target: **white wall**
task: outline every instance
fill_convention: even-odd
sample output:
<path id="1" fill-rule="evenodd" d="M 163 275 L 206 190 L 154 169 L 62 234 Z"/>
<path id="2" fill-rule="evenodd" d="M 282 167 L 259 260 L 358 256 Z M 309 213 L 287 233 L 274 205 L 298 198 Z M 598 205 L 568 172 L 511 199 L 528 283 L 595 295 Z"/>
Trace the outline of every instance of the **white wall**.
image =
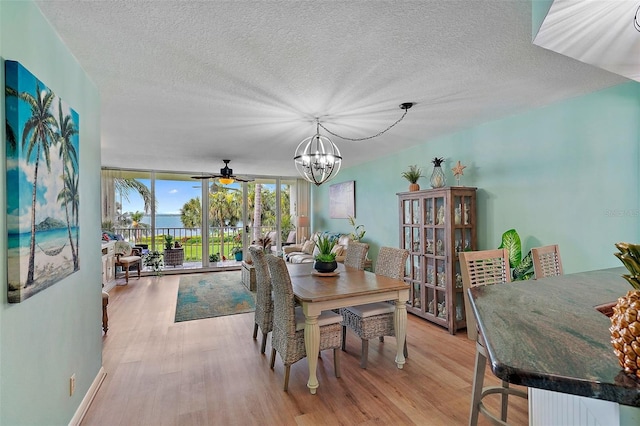
<path id="1" fill-rule="evenodd" d="M 0 56 L 2 60 L 0 79 L 4 88 L 4 60 L 17 60 L 52 90 L 79 114 L 80 146 L 80 270 L 19 304 L 7 304 L 7 280 L 6 261 L 0 262 L 0 364 L 0 425 L 57 425 L 68 424 L 102 364 L 101 307 L 100 220 L 99 202 L 100 190 L 100 101 L 97 89 L 33 2 L 29 1 L 12 2 L 0 1 Z M 4 195 L 6 166 L 3 160 L 0 167 L 0 186 Z M 76 373 L 76 393 L 69 397 L 69 378 Z M 0 98 L 0 119 L 5 122 L 5 97 L 3 89 Z M 0 213 L 0 235 L 6 235 L 6 215 Z M 0 253 L 7 253 L 6 237 L 0 239 Z M 5 132 L 2 131 L 2 153 L 6 148 Z M 3 195 L 0 205 L 6 211 L 6 199 Z"/>

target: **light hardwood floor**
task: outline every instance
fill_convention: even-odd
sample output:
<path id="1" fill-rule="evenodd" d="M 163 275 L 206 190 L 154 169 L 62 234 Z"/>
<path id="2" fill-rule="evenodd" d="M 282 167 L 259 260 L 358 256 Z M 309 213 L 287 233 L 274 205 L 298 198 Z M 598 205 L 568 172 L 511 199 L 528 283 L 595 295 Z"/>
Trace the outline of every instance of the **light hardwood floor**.
<path id="1" fill-rule="evenodd" d="M 259 353 L 260 339 L 252 340 L 253 313 L 177 323 L 173 323 L 179 276 L 132 278 L 127 286 L 118 286 L 110 291 L 108 334 L 103 339 L 103 364 L 107 375 L 84 419 L 82 425 L 302 425 L 463 425 L 467 425 L 475 347 L 463 331 L 452 337 L 446 330 L 408 314 L 408 359 L 403 370 L 397 369 L 394 362 L 396 343 L 394 338 L 370 342 L 368 369 L 359 369 L 360 340 L 352 333 L 347 335 L 347 352 L 341 352 L 341 378 L 334 377 L 332 351 L 324 351 L 318 365 L 319 390 L 312 396 L 306 386 L 308 371 L 307 362 L 303 359 L 292 366 L 288 392 L 283 391 L 283 365 L 278 357 L 274 371 L 269 368 L 270 343 L 265 356 Z M 516 425 L 527 425 L 527 402 L 519 398 L 510 398 L 509 422 Z M 487 368 L 485 384 L 499 385 L 498 381 Z M 490 424 L 481 417 L 480 425 Z"/>

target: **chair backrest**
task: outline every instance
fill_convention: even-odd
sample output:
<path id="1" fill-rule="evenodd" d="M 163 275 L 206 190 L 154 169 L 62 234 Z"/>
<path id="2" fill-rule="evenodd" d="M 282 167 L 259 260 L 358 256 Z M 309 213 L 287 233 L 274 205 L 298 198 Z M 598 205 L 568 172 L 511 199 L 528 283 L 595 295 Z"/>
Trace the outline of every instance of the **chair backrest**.
<path id="1" fill-rule="evenodd" d="M 344 261 L 344 265 L 362 270 L 364 270 L 366 258 L 369 248 L 369 244 L 354 241 L 350 241 L 347 247 L 346 253 Z"/>
<path id="2" fill-rule="evenodd" d="M 297 235 L 296 231 L 290 231 L 287 238 L 286 243 L 289 244 L 295 244 Z"/>
<path id="3" fill-rule="evenodd" d="M 272 296 L 272 289 L 271 278 L 264 252 L 261 247 L 251 246 L 248 249 L 254 265 L 256 277 L 256 298 L 255 323 L 259 325 L 263 333 L 267 333 L 272 330 L 273 324 L 273 316 L 274 308 Z"/>
<path id="4" fill-rule="evenodd" d="M 496 249 L 480 251 L 460 252 L 460 266 L 462 275 L 463 287 L 463 293 L 465 309 L 467 333 L 470 340 L 477 340 L 477 323 L 470 304 L 468 293 L 468 289 L 473 287 L 508 282 L 510 282 L 510 271 L 508 250 L 504 249 Z"/>
<path id="5" fill-rule="evenodd" d="M 531 249 L 533 261 L 535 277 L 537 279 L 552 276 L 564 275 L 563 274 L 562 264 L 558 245 L 550 245 Z"/>
<path id="6" fill-rule="evenodd" d="M 409 253 L 406 249 L 404 249 L 382 246 L 379 251 L 378 257 L 376 262 L 375 273 L 379 275 L 383 275 L 391 278 L 400 279 L 404 279 L 406 263 Z"/>
<path id="7" fill-rule="evenodd" d="M 132 251 L 132 247 L 131 246 L 128 242 L 122 241 L 116 241 L 116 242 L 114 246 L 114 253 L 118 255 L 125 256 L 125 257 L 131 255 Z"/>
<path id="8" fill-rule="evenodd" d="M 290 277 L 285 261 L 281 258 L 269 254 L 265 255 L 271 277 L 274 301 L 274 311 L 272 341 L 272 347 L 276 349 L 284 360 L 286 356 L 287 339 L 295 336 L 295 306 L 294 295 Z"/>

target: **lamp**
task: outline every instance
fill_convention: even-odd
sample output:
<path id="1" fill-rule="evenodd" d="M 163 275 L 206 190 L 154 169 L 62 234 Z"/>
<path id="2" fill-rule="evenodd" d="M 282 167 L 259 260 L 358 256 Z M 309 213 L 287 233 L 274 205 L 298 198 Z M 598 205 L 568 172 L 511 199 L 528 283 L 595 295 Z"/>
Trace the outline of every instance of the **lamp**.
<path id="1" fill-rule="evenodd" d="M 322 135 L 319 132 L 320 126 L 331 135 L 350 141 L 361 141 L 374 138 L 383 134 L 400 122 L 405 116 L 414 103 L 406 102 L 398 106 L 405 111 L 398 120 L 383 130 L 374 135 L 362 138 L 349 138 L 341 136 L 331 131 L 321 124 L 316 116 L 316 134 L 303 140 L 296 149 L 294 157 L 294 163 L 300 175 L 310 182 L 318 186 L 336 176 L 340 169 L 342 158 L 340 151 L 330 138 Z"/>
<path id="2" fill-rule="evenodd" d="M 309 218 L 308 216 L 298 216 L 297 219 L 297 227 L 302 229 L 303 228 L 308 228 L 310 223 Z M 306 238 L 306 231 L 301 237 L 301 241 L 304 241 Z"/>
<path id="3" fill-rule="evenodd" d="M 338 148 L 328 137 L 320 135 L 319 130 L 319 120 L 317 119 L 317 126 L 316 134 L 303 140 L 298 146 L 295 153 L 294 160 L 296 168 L 301 175 L 307 180 L 318 186 L 336 176 L 341 166 L 342 157 Z"/>
<path id="4" fill-rule="evenodd" d="M 226 178 L 222 177 L 217 180 L 221 183 L 221 184 L 226 185 L 234 183 L 235 180 L 232 178 Z"/>

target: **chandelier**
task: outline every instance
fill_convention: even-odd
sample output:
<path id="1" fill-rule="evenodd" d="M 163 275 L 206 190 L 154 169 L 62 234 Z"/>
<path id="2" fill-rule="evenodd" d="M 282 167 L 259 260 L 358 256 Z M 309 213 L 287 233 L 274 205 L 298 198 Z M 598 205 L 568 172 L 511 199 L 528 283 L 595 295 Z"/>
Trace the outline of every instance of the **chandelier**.
<path id="1" fill-rule="evenodd" d="M 332 132 L 320 123 L 319 118 L 316 118 L 316 132 L 313 136 L 306 138 L 300 143 L 296 149 L 294 157 L 294 162 L 297 170 L 302 177 L 308 181 L 318 186 L 336 176 L 340 170 L 342 158 L 339 148 L 333 142 L 329 137 L 320 134 L 320 127 L 332 135 L 350 141 L 361 141 L 374 138 L 383 134 L 400 122 L 405 116 L 407 112 L 414 104 L 412 103 L 404 103 L 399 106 L 404 111 L 403 115 L 395 122 L 383 130 L 374 135 L 362 138 L 350 138 L 344 137 Z"/>
<path id="2" fill-rule="evenodd" d="M 634 18 L 634 26 L 636 30 L 640 32 L 640 6 L 638 6 L 638 8 L 636 11 Z"/>

